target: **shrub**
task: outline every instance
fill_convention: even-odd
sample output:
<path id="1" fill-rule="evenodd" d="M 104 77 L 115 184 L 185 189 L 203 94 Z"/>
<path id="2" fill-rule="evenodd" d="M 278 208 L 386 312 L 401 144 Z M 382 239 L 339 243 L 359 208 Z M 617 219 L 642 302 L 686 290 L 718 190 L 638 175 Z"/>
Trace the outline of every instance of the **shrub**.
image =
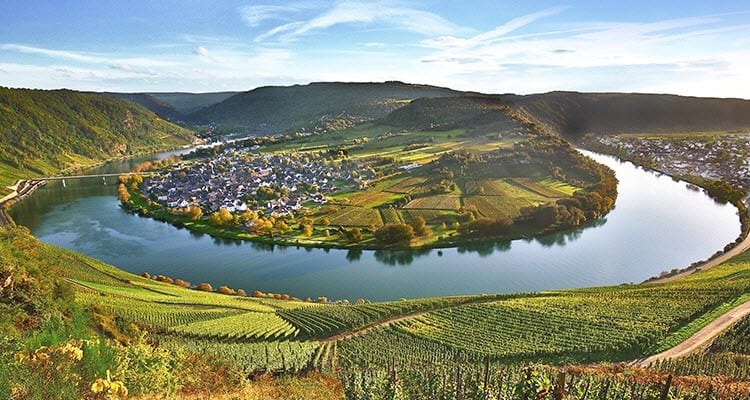
<path id="1" fill-rule="evenodd" d="M 227 295 L 235 295 L 236 293 L 236 291 L 231 288 L 227 286 L 221 286 L 218 290 L 219 293 Z"/>
<path id="2" fill-rule="evenodd" d="M 174 285 L 179 286 L 184 288 L 188 288 L 190 287 L 190 283 L 184 280 L 180 279 L 175 279 L 174 281 Z"/>
<path id="3" fill-rule="evenodd" d="M 208 292 L 212 292 L 213 290 L 212 286 L 210 284 L 206 283 L 202 283 L 198 285 L 197 290 Z"/>

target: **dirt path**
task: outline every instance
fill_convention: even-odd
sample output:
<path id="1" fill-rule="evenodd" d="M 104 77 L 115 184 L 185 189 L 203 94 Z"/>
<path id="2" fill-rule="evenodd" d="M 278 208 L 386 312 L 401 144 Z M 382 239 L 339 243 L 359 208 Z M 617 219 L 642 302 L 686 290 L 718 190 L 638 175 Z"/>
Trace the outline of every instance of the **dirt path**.
<path id="1" fill-rule="evenodd" d="M 709 260 L 694 267 L 685 270 L 677 274 L 667 277 L 657 279 L 645 282 L 643 282 L 649 284 L 670 282 L 676 279 L 690 275 L 697 269 L 706 270 L 721 264 L 739 254 L 750 249 L 750 234 L 748 237 L 729 251 L 716 258 Z"/>
<path id="2" fill-rule="evenodd" d="M 706 345 L 717 335 L 744 317 L 750 314 L 750 301 L 749 301 L 729 311 L 713 321 L 683 342 L 672 348 L 663 352 L 635 362 L 636 365 L 646 366 L 656 361 L 677 358 L 685 356 Z"/>
<path id="3" fill-rule="evenodd" d="M 342 339 L 346 339 L 357 335 L 362 334 L 374 329 L 387 326 L 394 323 L 409 319 L 418 317 L 435 310 L 429 310 L 409 314 L 396 316 L 375 322 L 354 330 L 345 332 L 322 340 L 325 342 L 331 342 Z"/>

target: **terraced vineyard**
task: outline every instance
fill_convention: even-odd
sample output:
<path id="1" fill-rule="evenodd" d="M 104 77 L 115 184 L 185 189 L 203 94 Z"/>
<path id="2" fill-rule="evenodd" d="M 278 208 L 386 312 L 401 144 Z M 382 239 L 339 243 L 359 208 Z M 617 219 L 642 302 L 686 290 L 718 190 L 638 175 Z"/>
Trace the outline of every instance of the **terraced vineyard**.
<path id="1" fill-rule="evenodd" d="M 394 361 L 401 364 L 453 362 L 458 359 L 468 362 L 477 362 L 488 356 L 497 361 L 587 362 L 599 360 L 625 360 L 653 353 L 665 343 L 684 340 L 692 332 L 686 332 L 680 327 L 691 326 L 693 332 L 701 328 L 690 323 L 750 292 L 750 278 L 745 274 L 750 264 L 739 262 L 720 266 L 675 283 L 662 285 L 634 285 L 555 292 L 532 297 L 505 299 L 443 308 L 340 341 L 342 364 L 355 366 L 372 365 L 385 366 Z"/>
<path id="2" fill-rule="evenodd" d="M 491 296 L 476 295 L 478 296 L 467 296 L 431 298 L 357 305 L 332 305 L 321 307 L 302 307 L 289 310 L 278 311 L 277 314 L 297 327 L 308 337 L 324 338 L 354 329 L 362 327 L 375 322 L 397 316 L 469 303 L 489 301 L 499 298 L 508 297 L 503 295 Z"/>
<path id="3" fill-rule="evenodd" d="M 165 335 L 159 337 L 161 344 L 168 348 L 178 348 L 202 354 L 207 353 L 233 363 L 244 369 L 248 374 L 257 371 L 281 371 L 298 372 L 310 367 L 320 346 L 317 342 L 305 341 L 279 341 L 248 343 L 226 343 L 213 340 L 197 339 L 187 339 L 183 337 Z"/>

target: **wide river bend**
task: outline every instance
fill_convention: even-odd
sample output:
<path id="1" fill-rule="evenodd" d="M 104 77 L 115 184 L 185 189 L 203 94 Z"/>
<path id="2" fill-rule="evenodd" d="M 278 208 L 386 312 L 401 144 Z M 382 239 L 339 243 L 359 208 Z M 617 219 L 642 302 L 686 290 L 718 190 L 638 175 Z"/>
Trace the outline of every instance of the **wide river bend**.
<path id="1" fill-rule="evenodd" d="M 83 253 L 137 274 L 145 271 L 184 279 L 196 284 L 201 282 L 267 292 L 286 293 L 299 297 L 326 296 L 333 300 L 366 298 L 374 301 L 444 295 L 533 291 L 639 282 L 666 270 L 685 267 L 695 261 L 706 259 L 738 236 L 740 228 L 736 207 L 716 203 L 702 192 L 688 188 L 686 184 L 605 155 L 583 152 L 614 170 L 619 180 L 619 194 L 615 209 L 595 224 L 575 231 L 530 239 L 463 248 L 417 251 L 364 251 L 286 247 L 218 239 L 127 213 L 120 208 L 116 195 L 116 180 L 111 177 L 105 186 L 101 178 L 68 180 L 64 188 L 61 182 L 51 182 L 11 209 L 11 216 L 43 241 Z M 103 165 L 85 173 L 109 173 L 127 171 L 142 158 Z"/>

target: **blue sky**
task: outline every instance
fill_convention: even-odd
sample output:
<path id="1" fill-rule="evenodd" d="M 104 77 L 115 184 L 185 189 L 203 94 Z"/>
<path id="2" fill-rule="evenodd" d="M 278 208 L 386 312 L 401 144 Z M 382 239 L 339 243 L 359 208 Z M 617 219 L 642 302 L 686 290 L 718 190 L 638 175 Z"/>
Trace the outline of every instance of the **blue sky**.
<path id="1" fill-rule="evenodd" d="M 321 81 L 372 81 L 397 80 L 491 93 L 531 93 L 555 90 L 653 92 L 703 96 L 750 98 L 750 3 L 743 1 L 417 1 L 208 1 L 5 0 L 0 3 L 0 86 L 106 91 L 193 91 L 246 90 L 265 85 L 283 85 Z"/>

